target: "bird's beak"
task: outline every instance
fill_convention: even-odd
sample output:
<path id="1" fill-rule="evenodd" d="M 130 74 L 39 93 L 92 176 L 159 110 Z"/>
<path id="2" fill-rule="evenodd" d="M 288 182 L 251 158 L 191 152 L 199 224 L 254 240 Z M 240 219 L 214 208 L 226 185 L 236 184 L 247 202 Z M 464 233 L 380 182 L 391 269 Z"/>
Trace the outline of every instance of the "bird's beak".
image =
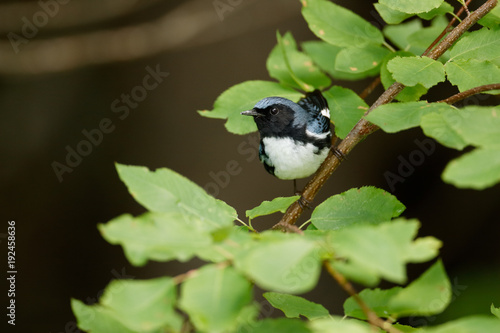
<path id="1" fill-rule="evenodd" d="M 251 110 L 241 112 L 241 115 L 252 116 L 257 117 L 262 115 L 253 109 Z"/>

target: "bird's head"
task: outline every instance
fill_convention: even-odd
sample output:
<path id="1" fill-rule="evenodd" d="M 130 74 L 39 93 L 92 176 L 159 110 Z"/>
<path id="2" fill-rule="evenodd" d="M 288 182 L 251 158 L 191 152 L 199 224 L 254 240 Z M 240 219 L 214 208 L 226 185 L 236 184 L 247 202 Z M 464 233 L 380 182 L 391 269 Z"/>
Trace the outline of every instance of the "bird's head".
<path id="1" fill-rule="evenodd" d="M 285 98 L 279 97 L 268 97 L 258 101 L 252 110 L 250 110 L 241 112 L 242 115 L 253 116 L 259 130 L 262 136 L 281 136 L 286 135 L 290 131 L 297 127 L 304 126 L 307 120 L 307 112 L 299 105 Z"/>

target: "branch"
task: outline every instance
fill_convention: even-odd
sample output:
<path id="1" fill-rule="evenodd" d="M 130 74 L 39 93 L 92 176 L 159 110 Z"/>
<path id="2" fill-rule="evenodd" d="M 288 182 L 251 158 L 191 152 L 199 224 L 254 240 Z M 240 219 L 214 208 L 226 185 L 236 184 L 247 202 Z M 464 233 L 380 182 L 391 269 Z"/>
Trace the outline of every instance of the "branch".
<path id="1" fill-rule="evenodd" d="M 431 44 L 424 52 L 421 56 L 427 56 L 434 47 L 448 32 L 452 30 L 452 26 L 457 20 L 463 12 L 466 7 L 462 6 L 452 18 L 448 24 L 438 37 L 434 40 Z M 375 80 L 370 83 L 359 95 L 363 100 L 372 93 L 375 88 L 381 83 L 381 79 L 379 75 Z M 472 0 L 467 0 L 465 5 L 468 6 Z"/>
<path id="2" fill-rule="evenodd" d="M 439 101 L 438 102 L 442 103 L 453 104 L 464 99 L 473 95 L 474 95 L 487 91 L 500 89 L 500 83 L 495 83 L 497 84 L 491 84 L 479 86 L 462 92 L 458 93 L 447 98 Z"/>
<path id="3" fill-rule="evenodd" d="M 385 331 L 391 333 L 402 333 L 401 331 L 394 327 L 388 322 L 380 318 L 364 301 L 358 294 L 350 282 L 342 275 L 336 271 L 328 261 L 324 261 L 324 266 L 328 272 L 337 282 L 358 304 L 365 315 L 369 323 L 384 330 Z"/>
<path id="4" fill-rule="evenodd" d="M 373 80 L 359 95 L 360 98 L 364 100 L 370 95 L 381 82 L 381 79 L 379 75 L 378 77 Z"/>
<path id="5" fill-rule="evenodd" d="M 150 4 L 158 2 L 161 12 L 155 13 L 154 18 L 138 22 L 140 17 L 149 15 L 140 15 L 133 9 L 122 8 L 119 12 L 94 14 L 71 21 L 78 3 L 71 2 L 61 7 L 58 14 L 49 18 L 49 22 L 33 36 L 26 37 L 21 28 L 22 24 L 21 17 L 33 17 L 17 11 L 20 4 L 0 6 L 0 29 L 12 27 L 11 19 L 5 25 L 1 18 L 8 16 L 14 17 L 17 29 L 11 31 L 15 34 L 0 40 L 0 74 L 17 75 L 32 75 L 66 71 L 85 66 L 135 60 L 159 54 L 163 52 L 208 44 L 223 41 L 253 29 L 274 25 L 277 19 L 283 20 L 296 15 L 296 8 L 292 6 L 285 6 L 275 1 L 266 3 L 266 14 L 262 15 L 262 3 L 257 0 L 248 0 L 241 2 L 232 1 L 231 9 L 238 8 L 225 16 L 214 8 L 214 3 L 203 0 L 177 1 L 180 5 L 160 5 L 168 1 L 150 0 L 135 1 L 135 8 L 144 9 Z M 128 14 L 133 23 L 122 26 L 96 29 L 92 29 L 92 25 L 107 19 Z M 255 26 L 254 21 L 241 18 L 260 14 L 259 24 Z M 280 12 L 279 18 L 269 13 Z M 35 7 L 29 6 L 34 11 L 39 4 L 35 1 Z M 15 10 L 15 12 L 1 12 L 5 9 Z M 76 26 L 83 31 L 75 33 Z M 105 0 L 105 4 L 109 5 L 113 1 Z M 132 0 L 123 0 L 118 5 Z M 86 11 L 80 10 L 78 16 Z M 64 28 L 62 32 L 58 27 Z"/>
<path id="6" fill-rule="evenodd" d="M 447 33 L 452 30 L 451 28 L 453 24 L 457 21 L 457 19 L 463 12 L 466 7 L 462 6 L 452 18 L 448 24 L 442 32 L 425 51 L 422 55 L 423 56 L 427 56 L 433 48 L 446 34 Z M 468 6 L 472 0 L 467 0 L 467 1 L 464 6 Z"/>
<path id="7" fill-rule="evenodd" d="M 439 43 L 427 56 L 432 59 L 436 60 L 458 40 L 467 30 L 496 6 L 498 0 L 488 0 L 479 8 L 468 16 L 443 39 Z M 303 200 L 311 203 L 321 188 L 340 164 L 341 160 L 336 155 L 330 152 L 326 159 L 308 183 L 302 193 Z M 342 155 L 347 156 L 353 148 L 370 134 L 379 128 L 362 118 L 339 145 L 337 149 Z M 377 99 L 365 114 L 365 116 L 381 105 L 389 103 L 399 94 L 404 87 L 402 83 L 395 82 Z M 303 207 L 297 201 L 290 206 L 285 213 L 279 223 L 278 222 L 272 229 L 284 230 L 285 225 L 294 224 L 303 211 Z"/>
<path id="8" fill-rule="evenodd" d="M 50 22 L 43 26 L 43 34 L 54 32 L 61 33 L 61 29 L 71 29 L 80 28 L 94 24 L 99 24 L 147 9 L 158 4 L 161 0 L 145 0 L 141 1 L 133 0 L 87 0 L 85 1 L 66 1 L 66 4 L 58 4 L 52 3 L 53 6 L 50 13 Z M 29 20 L 37 13 L 43 10 L 38 1 L 18 1 L 0 4 L 0 29 L 1 35 L 6 35 L 10 32 L 21 34 L 23 22 L 21 18 L 26 16 Z M 49 7 L 49 1 L 45 1 Z"/>

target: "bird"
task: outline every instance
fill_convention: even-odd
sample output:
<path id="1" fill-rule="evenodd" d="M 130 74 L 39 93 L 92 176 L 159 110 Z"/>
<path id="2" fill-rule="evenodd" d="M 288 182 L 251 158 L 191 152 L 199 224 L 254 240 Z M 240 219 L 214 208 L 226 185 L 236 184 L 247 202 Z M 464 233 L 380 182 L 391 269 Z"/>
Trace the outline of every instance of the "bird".
<path id="1" fill-rule="evenodd" d="M 296 103 L 283 97 L 267 97 L 257 102 L 251 110 L 241 112 L 242 115 L 253 117 L 260 135 L 259 158 L 263 164 L 266 171 L 280 179 L 289 180 L 294 180 L 294 186 L 296 194 L 296 180 L 308 177 L 315 172 L 326 158 L 332 146 L 332 132 L 330 124 L 330 113 L 327 101 L 318 89 L 308 93 Z"/>

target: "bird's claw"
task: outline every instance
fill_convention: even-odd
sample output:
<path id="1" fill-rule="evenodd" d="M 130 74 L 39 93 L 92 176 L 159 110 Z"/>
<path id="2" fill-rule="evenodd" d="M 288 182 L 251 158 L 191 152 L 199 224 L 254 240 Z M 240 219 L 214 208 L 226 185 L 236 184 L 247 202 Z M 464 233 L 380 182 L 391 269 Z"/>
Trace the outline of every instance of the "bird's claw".
<path id="1" fill-rule="evenodd" d="M 311 202 L 303 197 L 302 195 L 303 194 L 299 192 L 295 194 L 298 195 L 300 195 L 300 198 L 298 199 L 298 203 L 300 207 L 304 210 L 306 208 L 310 209 L 311 207 Z"/>
<path id="2" fill-rule="evenodd" d="M 346 157 L 342 152 L 335 147 L 332 147 L 331 150 L 334 156 L 341 161 L 343 161 Z"/>

